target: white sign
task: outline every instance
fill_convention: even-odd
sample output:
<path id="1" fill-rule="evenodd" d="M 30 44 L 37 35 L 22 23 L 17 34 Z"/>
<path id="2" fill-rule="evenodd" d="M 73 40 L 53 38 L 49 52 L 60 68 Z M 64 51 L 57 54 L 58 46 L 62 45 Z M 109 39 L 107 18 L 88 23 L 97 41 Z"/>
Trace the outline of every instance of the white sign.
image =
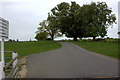
<path id="1" fill-rule="evenodd" d="M 0 17 L 0 39 L 8 39 L 9 31 L 9 22 L 6 20 Z"/>

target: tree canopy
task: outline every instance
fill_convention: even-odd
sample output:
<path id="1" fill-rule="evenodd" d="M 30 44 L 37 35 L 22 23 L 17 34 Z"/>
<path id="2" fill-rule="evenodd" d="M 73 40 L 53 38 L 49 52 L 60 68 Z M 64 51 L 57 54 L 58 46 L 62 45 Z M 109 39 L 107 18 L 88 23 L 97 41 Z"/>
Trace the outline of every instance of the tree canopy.
<path id="1" fill-rule="evenodd" d="M 39 41 L 42 40 L 46 40 L 48 35 L 46 32 L 40 32 L 39 34 L 38 32 L 35 38 L 36 39 Z"/>
<path id="2" fill-rule="evenodd" d="M 70 3 L 72 4 L 66 3 L 68 2 L 63 2 L 59 4 L 52 9 L 50 13 L 48 13 L 48 18 L 42 22 L 40 24 L 41 27 L 38 28 L 38 31 L 46 32 L 51 36 L 52 40 L 53 40 L 55 36 L 59 35 L 59 37 L 61 33 L 66 35 L 68 37 L 74 38 L 75 41 L 77 41 L 77 38 L 89 37 L 93 37 L 93 40 L 94 38 L 99 36 L 102 37 L 106 36 L 108 27 L 112 26 L 115 22 L 116 24 L 116 19 L 115 14 L 112 14 L 112 10 L 109 8 L 105 2 L 100 2 L 94 3 L 96 2 L 90 2 L 92 3 L 81 6 L 75 2 L 74 1 Z"/>
<path id="3" fill-rule="evenodd" d="M 55 18 L 50 15 L 49 14 L 48 20 L 44 20 L 41 22 L 40 22 L 39 26 L 40 24 L 40 26 L 37 31 L 36 33 L 38 34 L 42 32 L 44 32 L 48 34 L 48 38 L 50 35 L 51 40 L 54 40 L 55 37 L 60 36 L 61 36 L 61 32 L 60 34 L 58 27 L 57 29 L 57 23 L 56 22 L 58 21 L 54 20 Z"/>
<path id="4" fill-rule="evenodd" d="M 112 13 L 112 10 L 108 8 L 107 4 L 104 2 L 98 2 L 97 4 L 93 2 L 94 3 L 92 3 L 88 5 L 83 5 L 80 10 L 78 16 L 81 17 L 83 16 L 84 18 L 82 20 L 82 27 L 84 34 L 85 37 L 93 37 L 94 40 L 95 38 L 95 37 L 99 36 L 103 37 L 106 36 L 108 27 L 111 26 L 112 26 L 113 23 L 117 23 L 115 22 L 116 20 L 116 18 L 114 14 L 110 14 Z"/>

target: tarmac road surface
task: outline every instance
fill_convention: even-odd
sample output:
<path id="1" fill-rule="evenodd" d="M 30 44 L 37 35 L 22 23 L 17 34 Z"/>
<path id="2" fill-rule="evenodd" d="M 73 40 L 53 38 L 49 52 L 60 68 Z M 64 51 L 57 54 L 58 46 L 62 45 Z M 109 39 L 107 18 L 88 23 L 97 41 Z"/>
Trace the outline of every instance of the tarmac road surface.
<path id="1" fill-rule="evenodd" d="M 70 42 L 59 42 L 61 43 L 63 47 L 59 49 L 49 51 L 42 53 L 35 54 L 28 56 L 26 64 L 27 70 L 26 78 L 83 78 L 100 77 L 113 77 L 118 75 L 118 60 L 105 56 L 91 52 L 88 51 Z"/>

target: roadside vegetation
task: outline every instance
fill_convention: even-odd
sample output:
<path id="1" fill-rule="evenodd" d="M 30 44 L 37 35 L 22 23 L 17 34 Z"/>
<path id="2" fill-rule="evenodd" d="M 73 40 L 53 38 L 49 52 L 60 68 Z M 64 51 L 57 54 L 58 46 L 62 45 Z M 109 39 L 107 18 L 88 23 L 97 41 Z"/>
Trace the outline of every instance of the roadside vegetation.
<path id="1" fill-rule="evenodd" d="M 119 55 L 118 57 L 119 53 L 118 55 L 119 50 L 118 52 L 119 49 L 118 44 L 119 40 L 112 39 L 108 39 L 104 41 L 95 41 L 85 40 L 77 42 L 73 42 L 73 43 L 78 45 L 83 48 L 89 51 L 95 52 L 100 54 L 112 57 L 118 59 Z"/>
<path id="2" fill-rule="evenodd" d="M 14 51 L 18 53 L 20 59 L 21 58 L 32 54 L 39 53 L 47 51 L 54 49 L 60 48 L 61 46 L 62 45 L 54 41 L 29 41 L 27 42 L 5 42 L 5 51 Z M 7 53 L 4 55 L 9 55 Z"/>

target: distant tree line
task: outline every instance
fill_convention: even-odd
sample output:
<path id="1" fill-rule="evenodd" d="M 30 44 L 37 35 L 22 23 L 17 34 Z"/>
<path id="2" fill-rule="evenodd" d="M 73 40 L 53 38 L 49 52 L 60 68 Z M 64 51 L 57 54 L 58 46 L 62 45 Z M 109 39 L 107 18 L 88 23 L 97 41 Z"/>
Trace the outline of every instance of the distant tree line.
<path id="1" fill-rule="evenodd" d="M 18 39 L 15 41 L 15 39 L 12 40 L 12 39 L 7 40 L 10 42 L 18 42 L 20 41 Z"/>
<path id="2" fill-rule="evenodd" d="M 7 41 L 12 42 L 26 42 L 24 41 L 19 41 L 19 39 L 14 40 L 16 39 L 10 39 Z M 32 41 L 31 38 L 30 41 Z"/>
<path id="3" fill-rule="evenodd" d="M 94 3 L 96 2 L 90 2 L 92 3 L 81 6 L 75 2 L 71 2 L 71 4 L 70 4 L 66 2 L 63 2 L 59 4 L 52 9 L 51 8 L 51 12 L 48 13 L 48 17 L 47 20 L 44 20 L 39 24 L 40 26 L 37 31 L 36 33 L 36 37 L 34 37 L 38 40 L 43 40 L 48 38 L 49 37 L 52 39 L 50 40 L 54 40 L 54 38 L 58 36 L 62 36 L 64 34 L 68 37 L 73 38 L 75 42 L 76 41 L 79 40 L 76 38 L 80 38 L 80 39 L 88 37 L 93 37 L 93 41 L 94 39 L 95 41 L 96 37 L 102 37 L 106 36 L 108 27 L 112 27 L 113 24 L 116 23 L 116 18 L 115 14 L 112 14 L 112 12 L 111 8 L 109 8 L 105 2 L 100 2 Z"/>

